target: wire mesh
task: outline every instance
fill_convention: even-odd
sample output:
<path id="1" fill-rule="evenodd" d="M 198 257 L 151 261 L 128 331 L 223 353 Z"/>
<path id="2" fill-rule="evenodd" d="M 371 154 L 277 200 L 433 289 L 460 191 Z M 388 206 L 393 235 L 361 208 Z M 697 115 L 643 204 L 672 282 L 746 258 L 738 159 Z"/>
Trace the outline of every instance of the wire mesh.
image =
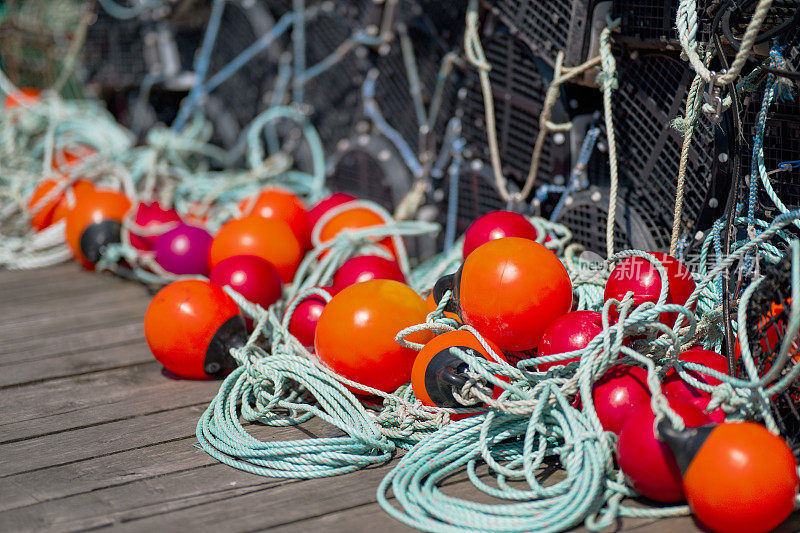
<path id="1" fill-rule="evenodd" d="M 765 277 L 753 297 L 747 310 L 747 322 L 749 343 L 759 375 L 764 375 L 771 367 L 779 354 L 782 341 L 787 331 L 791 301 L 791 260 L 788 254 L 775 266 L 767 265 L 764 269 Z M 770 403 L 771 409 L 782 435 L 786 439 L 796 456 L 800 456 L 800 392 L 800 387 L 796 381 L 784 391 L 772 397 Z M 781 374 L 788 372 L 793 364 L 800 356 L 800 343 L 796 339 L 790 350 L 789 364 L 782 370 Z M 741 358 L 737 361 L 736 370 L 737 376 L 746 378 L 747 374 Z"/>
<path id="2" fill-rule="evenodd" d="M 781 163 L 800 159 L 800 98 L 775 101 L 768 109 L 764 133 L 764 161 L 767 172 L 778 169 Z M 762 83 L 756 90 L 743 99 L 742 126 L 742 137 L 743 143 L 741 172 L 743 176 L 751 176 L 752 171 L 751 167 L 755 126 L 763 97 L 764 87 Z M 800 168 L 788 168 L 783 171 L 772 173 L 768 177 L 774 191 L 787 208 L 791 210 L 800 208 Z M 758 201 L 764 217 L 769 217 L 779 214 L 776 205 L 768 195 L 759 179 L 759 190 Z M 787 68 L 796 71 L 800 66 L 800 45 L 795 45 L 786 50 Z M 792 42 L 800 41 L 799 31 Z"/>
<path id="3" fill-rule="evenodd" d="M 267 107 L 269 102 L 263 99 L 273 87 L 278 59 L 282 51 L 279 43 L 275 43 L 250 61 L 235 74 L 213 91 L 214 100 L 225 105 L 212 105 L 206 112 L 215 124 L 215 133 L 223 146 L 230 147 L 235 143 L 241 130 L 261 111 Z M 262 0 L 256 2 L 228 2 L 225 7 L 218 35 L 210 59 L 209 71 L 212 75 L 218 72 L 239 54 L 269 31 L 274 24 L 274 20 L 267 8 L 268 1 Z"/>
<path id="4" fill-rule="evenodd" d="M 581 244 L 588 250 L 605 256 L 606 231 L 609 203 L 609 190 L 607 186 L 593 186 L 582 191 L 572 194 L 556 217 L 556 221 L 568 227 L 573 232 L 573 241 Z M 615 249 L 627 249 L 632 248 L 651 251 L 664 249 L 664 243 L 658 234 L 653 234 L 652 229 L 654 222 L 650 219 L 647 207 L 636 204 L 636 197 L 623 189 L 617 198 L 614 234 Z"/>
<path id="5" fill-rule="evenodd" d="M 311 118 L 318 130 L 326 148 L 332 150 L 338 141 L 351 134 L 360 99 L 360 91 L 369 63 L 366 50 L 362 48 L 349 51 L 333 66 L 304 84 L 305 102 L 311 106 Z M 375 6 L 368 0 L 357 2 L 322 2 L 323 8 L 314 16 L 306 20 L 305 36 L 306 40 L 306 64 L 308 68 L 329 57 L 339 47 L 364 26 L 365 11 Z"/>
<path id="6" fill-rule="evenodd" d="M 591 13 L 596 2 L 592 0 L 552 0 L 548 2 L 537 0 L 495 0 L 490 4 L 503 22 L 517 34 L 534 52 L 542 57 L 552 66 L 558 51 L 563 50 L 565 54 L 565 65 L 579 65 L 584 59 L 585 50 L 590 29 Z"/>
<path id="7" fill-rule="evenodd" d="M 523 183 L 529 171 L 533 146 L 539 130 L 538 120 L 551 74 L 547 72 L 548 67 L 541 59 L 534 55 L 524 42 L 514 37 L 506 27 L 502 25 L 483 38 L 483 45 L 487 59 L 493 67 L 489 73 L 491 82 L 497 125 L 497 136 L 500 154 L 506 176 L 519 185 Z M 468 146 L 468 156 L 486 161 L 490 161 L 484 113 L 484 103 L 476 71 L 470 68 L 465 79 L 465 97 L 461 103 L 463 114 L 463 134 Z M 541 157 L 537 183 L 563 182 L 569 171 L 570 149 L 565 135 L 554 134 L 547 137 Z M 554 107 L 551 120 L 555 122 L 566 122 L 569 118 L 560 100 Z"/>
<path id="8" fill-rule="evenodd" d="M 694 74 L 677 57 L 656 53 L 634 54 L 619 59 L 619 89 L 615 92 L 613 109 L 617 141 L 620 182 L 630 188 L 637 201 L 652 215 L 653 231 L 660 248 L 670 241 L 683 135 L 671 126 L 672 119 L 684 114 L 686 97 Z M 723 144 L 715 142 L 715 136 L 721 133 L 705 115 L 701 114 L 698 120 L 687 163 L 682 222 L 684 232 L 694 233 L 708 228 L 699 227 L 698 221 L 714 220 L 706 214 L 709 209 L 718 210 L 724 208 L 724 199 L 708 197 L 722 161 L 715 157 L 716 147 Z"/>
<path id="9" fill-rule="evenodd" d="M 374 66 L 378 72 L 376 83 L 375 100 L 383 116 L 390 125 L 399 132 L 414 152 L 419 155 L 430 150 L 429 156 L 435 157 L 442 143 L 448 121 L 455 112 L 461 76 L 457 71 L 450 72 L 445 82 L 441 106 L 429 132 L 425 132 L 422 122 L 415 112 L 413 92 L 418 89 L 424 112 L 430 113 L 439 73 L 446 56 L 451 50 L 424 18 L 418 16 L 402 22 L 413 52 L 413 58 L 404 54 L 398 35 L 384 54 L 374 54 Z M 419 88 L 412 83 L 405 61 L 413 61 L 419 81 Z"/>
<path id="10" fill-rule="evenodd" d="M 328 187 L 336 191 L 348 192 L 361 198 L 374 201 L 392 212 L 411 187 L 411 174 L 389 142 L 379 136 L 364 133 L 339 142 L 327 178 Z"/>
<path id="11" fill-rule="evenodd" d="M 118 90 L 138 86 L 142 78 L 148 71 L 143 52 L 143 41 L 146 25 L 138 19 L 121 20 L 113 18 L 102 9 L 97 10 L 97 19 L 88 29 L 83 54 L 83 63 L 88 81 L 100 86 Z"/>

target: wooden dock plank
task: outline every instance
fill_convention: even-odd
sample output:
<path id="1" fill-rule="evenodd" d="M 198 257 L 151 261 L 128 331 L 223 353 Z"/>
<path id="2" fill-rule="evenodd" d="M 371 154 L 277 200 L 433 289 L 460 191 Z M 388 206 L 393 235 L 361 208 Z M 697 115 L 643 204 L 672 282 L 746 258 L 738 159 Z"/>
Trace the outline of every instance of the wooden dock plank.
<path id="1" fill-rule="evenodd" d="M 114 369 L 141 363 L 152 362 L 153 359 L 145 343 L 139 338 L 142 333 L 138 333 L 134 339 L 123 338 L 118 341 L 112 341 L 98 347 L 87 346 L 80 348 L 72 348 L 68 354 L 53 353 L 45 356 L 32 357 L 28 360 L 22 360 L 0 364 L 0 389 L 67 377 Z M 135 324 L 136 329 L 140 329 L 140 324 Z"/>
<path id="2" fill-rule="evenodd" d="M 144 343 L 141 322 L 151 295 L 142 286 L 83 271 L 73 264 L 26 272 L 0 272 L 0 465 L 0 531 L 75 531 L 113 526 L 117 530 L 204 530 L 249 531 L 269 529 L 285 531 L 410 531 L 378 508 L 375 492 L 378 483 L 397 461 L 344 476 L 311 480 L 270 479 L 249 474 L 221 464 L 196 447 L 194 433 L 197 420 L 221 382 L 174 381 L 165 377 Z M 252 427 L 253 433 L 263 440 L 285 440 L 338 434 L 338 430 L 315 419 L 299 428 Z M 664 520 L 622 520 L 616 530 L 658 532 L 698 530 L 691 518 Z M 449 478 L 445 493 L 484 501 L 484 497 L 460 475 Z M 782 533 L 800 530 L 800 517 L 796 513 L 778 530 Z"/>
<path id="3" fill-rule="evenodd" d="M 98 460 L 90 460 L 78 465 L 68 465 L 12 477 L 15 496 L 11 504 L 2 503 L 7 509 L 0 516 L 4 522 L 16 529 L 56 528 L 60 530 L 79 530 L 161 515 L 214 502 L 227 501 L 238 496 L 264 491 L 278 486 L 302 483 L 307 481 L 288 479 L 270 479 L 240 471 L 221 464 L 200 450 L 190 445 L 191 441 L 183 439 L 172 443 L 164 443 L 155 454 L 149 447 L 114 455 L 114 462 L 117 475 L 107 479 L 108 485 L 97 486 L 94 477 L 86 475 L 88 465 Z M 303 431 L 296 428 L 271 428 L 273 438 L 290 439 L 304 438 L 309 430 L 320 436 L 334 435 L 336 430 L 314 422 Z M 54 477 L 60 482 L 57 491 L 39 488 L 43 481 Z M 67 472 L 77 472 L 80 476 L 76 483 L 63 484 L 64 476 Z M 93 465 L 89 471 L 97 473 L 99 465 Z"/>
<path id="4" fill-rule="evenodd" d="M 91 426 L 167 410 L 176 409 L 209 402 L 219 386 L 219 382 L 207 382 L 203 383 L 166 379 L 161 376 L 161 367 L 153 361 L 120 369 L 81 376 L 78 380 L 71 378 L 48 381 L 40 384 L 10 389 L 0 396 L 0 443 L 19 441 L 81 427 Z"/>

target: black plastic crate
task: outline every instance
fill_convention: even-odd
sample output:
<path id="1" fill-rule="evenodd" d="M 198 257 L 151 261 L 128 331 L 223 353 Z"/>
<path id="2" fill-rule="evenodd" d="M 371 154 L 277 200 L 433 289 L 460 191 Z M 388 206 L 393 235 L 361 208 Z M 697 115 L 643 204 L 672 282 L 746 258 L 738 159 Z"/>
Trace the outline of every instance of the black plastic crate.
<path id="1" fill-rule="evenodd" d="M 671 126 L 671 120 L 684 114 L 686 97 L 693 77 L 692 71 L 678 57 L 659 53 L 635 53 L 618 58 L 619 89 L 613 95 L 613 109 L 617 148 L 620 183 L 630 189 L 640 205 L 645 206 L 659 232 L 671 233 L 683 135 Z M 725 130 L 701 113 L 696 126 L 687 164 L 682 221 L 683 234 L 690 237 L 701 231 L 708 229 L 724 208 L 728 160 Z"/>
<path id="2" fill-rule="evenodd" d="M 565 65 L 574 66 L 584 61 L 589 48 L 592 28 L 592 14 L 598 0 L 552 0 L 545 2 L 538 0 L 493 0 L 488 3 L 493 12 L 538 55 L 553 67 L 558 51 L 564 50 L 565 56 Z"/>
<path id="3" fill-rule="evenodd" d="M 568 227 L 573 232 L 573 241 L 583 245 L 585 249 L 605 256 L 606 248 L 606 231 L 609 203 L 609 190 L 607 186 L 593 186 L 579 192 L 571 194 L 558 214 L 556 221 Z M 615 213 L 614 242 L 616 251 L 633 248 L 649 251 L 662 250 L 669 247 L 669 236 L 650 218 L 647 207 L 639 204 L 636 197 L 629 190 L 619 189 Z"/>
<path id="4" fill-rule="evenodd" d="M 456 220 L 456 236 L 463 234 L 473 221 L 483 215 L 492 211 L 509 209 L 507 203 L 502 199 L 497 190 L 491 168 L 488 164 L 478 160 L 473 160 L 464 163 L 458 173 L 458 204 Z M 446 196 L 440 211 L 440 222 L 444 228 L 446 222 L 448 200 Z M 450 177 L 447 173 L 443 183 L 443 190 L 449 193 L 450 189 Z M 517 190 L 512 183 L 508 185 L 513 193 Z"/>
<path id="5" fill-rule="evenodd" d="M 491 65 L 490 76 L 495 110 L 498 145 L 505 175 L 520 187 L 528 175 L 534 143 L 539 131 L 539 117 L 552 72 L 544 61 L 533 53 L 525 43 L 511 34 L 508 28 L 500 26 L 495 29 L 488 25 L 486 33 L 482 38 L 483 47 L 488 61 Z M 477 72 L 473 67 L 467 71 L 465 83 L 465 96 L 461 104 L 463 115 L 463 134 L 467 144 L 466 157 L 490 161 L 484 111 L 484 103 Z M 563 182 L 569 174 L 570 150 L 567 134 L 554 133 L 547 136 L 539 165 L 537 184 Z M 563 101 L 559 99 L 553 109 L 551 119 L 554 123 L 570 120 Z"/>
<path id="6" fill-rule="evenodd" d="M 413 11 L 421 13 L 430 23 L 435 32 L 452 48 L 458 48 L 463 47 L 463 35 L 465 27 L 466 13 L 469 0 L 415 0 Z"/>
<path id="7" fill-rule="evenodd" d="M 621 43 L 638 48 L 650 48 L 664 50 L 680 50 L 676 26 L 676 17 L 679 4 L 679 0 L 613 0 L 611 11 L 611 17 L 621 19 L 620 27 L 614 35 L 614 40 Z M 712 0 L 699 0 L 698 6 L 699 25 L 697 35 L 698 42 L 704 43 L 709 41 L 711 37 L 711 13 L 706 9 L 714 9 L 719 2 Z"/>
<path id="8" fill-rule="evenodd" d="M 764 133 L 764 161 L 767 172 L 778 169 L 783 162 L 800 160 L 800 99 L 795 95 L 794 99 L 775 100 L 768 110 Z M 742 123 L 742 161 L 741 172 L 743 176 L 752 176 L 752 167 L 753 141 L 756 131 L 755 125 L 762 103 L 764 92 L 764 79 L 757 89 L 743 98 Z M 776 194 L 789 210 L 800 209 L 800 169 L 792 168 L 789 170 L 772 173 L 768 178 Z M 759 193 L 758 198 L 760 216 L 770 219 L 780 213 L 775 204 L 767 194 L 759 177 L 757 175 Z M 787 64 L 787 68 L 796 71 L 800 65 L 800 45 L 795 44 L 787 49 L 784 54 Z M 800 31 L 790 40 L 794 43 L 800 40 Z"/>
<path id="9" fill-rule="evenodd" d="M 427 152 L 429 157 L 436 158 L 441 150 L 448 122 L 455 115 L 459 88 L 462 80 L 462 73 L 457 67 L 453 66 L 443 86 L 441 105 L 429 132 L 421 125 L 415 110 L 411 83 L 401 44 L 400 32 L 405 30 L 411 44 L 424 111 L 430 114 L 432 101 L 437 88 L 441 68 L 448 53 L 453 51 L 424 18 L 419 16 L 398 22 L 406 28 L 396 30 L 393 42 L 384 51 L 373 55 L 373 66 L 377 73 L 375 92 L 375 102 L 387 123 L 399 132 L 414 154 L 419 156 Z"/>
<path id="10" fill-rule="evenodd" d="M 355 135 L 347 139 L 340 140 L 332 157 L 332 162 L 327 178 L 327 184 L 333 190 L 351 193 L 361 198 L 373 201 L 392 211 L 408 192 L 412 182 L 412 176 L 391 144 L 381 136 L 364 133 Z"/>

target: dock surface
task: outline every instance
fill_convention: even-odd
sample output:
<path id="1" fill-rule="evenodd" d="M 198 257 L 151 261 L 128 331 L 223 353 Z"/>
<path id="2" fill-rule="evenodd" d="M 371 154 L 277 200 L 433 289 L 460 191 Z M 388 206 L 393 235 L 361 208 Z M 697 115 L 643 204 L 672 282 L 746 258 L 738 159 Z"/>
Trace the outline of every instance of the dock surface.
<path id="1" fill-rule="evenodd" d="M 165 376 L 144 342 L 142 320 L 151 295 L 140 285 L 84 271 L 72 263 L 34 271 L 0 272 L 0 531 L 76 531 L 110 528 L 122 531 L 341 531 L 399 532 L 412 530 L 391 518 L 376 504 L 376 485 L 396 462 L 344 476 L 312 480 L 267 479 L 220 464 L 196 446 L 195 429 L 198 418 L 217 391 L 220 382 L 175 380 Z M 283 440 L 332 435 L 333 429 L 316 420 L 296 428 L 255 427 L 253 433 L 261 438 Z M 664 520 L 622 520 L 615 531 L 681 532 L 698 530 L 691 518 Z M 464 478 L 454 478 L 446 492 L 464 497 L 476 493 Z M 800 531 L 800 516 L 797 512 L 780 528 L 781 532 Z"/>

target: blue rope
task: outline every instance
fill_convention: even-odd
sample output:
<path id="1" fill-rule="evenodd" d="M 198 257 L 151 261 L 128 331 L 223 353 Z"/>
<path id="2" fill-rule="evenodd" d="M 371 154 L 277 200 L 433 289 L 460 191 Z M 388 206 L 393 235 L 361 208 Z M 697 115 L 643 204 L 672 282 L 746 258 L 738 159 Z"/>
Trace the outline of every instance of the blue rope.
<path id="1" fill-rule="evenodd" d="M 201 45 L 200 51 L 195 61 L 195 81 L 187 97 L 182 104 L 172 127 L 174 131 L 182 130 L 199 100 L 204 96 L 203 85 L 210 63 L 211 54 L 215 45 L 225 7 L 226 0 L 214 0 L 211 13 Z"/>
<path id="2" fill-rule="evenodd" d="M 364 110 L 366 114 L 372 121 L 383 136 L 387 138 L 395 147 L 406 165 L 416 177 L 422 175 L 423 170 L 416 156 L 405 140 L 399 132 L 390 126 L 381 113 L 375 100 L 375 95 L 377 78 L 377 74 L 373 72 L 366 78 L 362 87 L 362 96 L 364 103 Z"/>
<path id="3" fill-rule="evenodd" d="M 562 210 L 568 196 L 580 188 L 585 180 L 586 166 L 588 164 L 601 131 L 600 127 L 594 127 L 589 130 L 584 138 L 575 166 L 572 171 L 570 181 L 568 186 L 561 196 L 550 217 L 550 221 L 555 221 Z"/>

